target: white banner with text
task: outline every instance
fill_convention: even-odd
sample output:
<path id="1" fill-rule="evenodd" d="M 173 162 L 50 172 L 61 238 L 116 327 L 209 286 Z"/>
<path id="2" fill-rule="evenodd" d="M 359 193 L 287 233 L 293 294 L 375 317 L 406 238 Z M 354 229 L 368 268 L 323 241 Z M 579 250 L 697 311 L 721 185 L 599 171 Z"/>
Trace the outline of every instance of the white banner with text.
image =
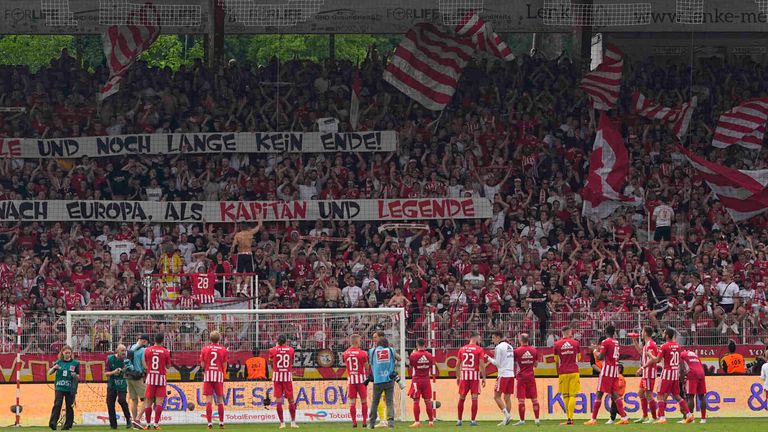
<path id="1" fill-rule="evenodd" d="M 16 200 L 0 201 L 0 221 L 91 221 L 114 222 L 165 223 L 181 222 L 190 223 L 199 222 L 216 223 L 255 222 L 260 218 L 265 221 L 343 220 L 348 221 L 401 221 L 451 219 L 479 219 L 492 217 L 491 202 L 485 198 L 423 198 L 419 199 L 390 199 L 283 201 L 160 202 L 150 201 L 40 200 Z"/>
<path id="2" fill-rule="evenodd" d="M 338 152 L 391 152 L 397 149 L 397 135 L 395 131 L 365 131 L 344 133 L 298 132 L 246 132 L 145 134 L 44 139 L 30 138 L 0 138 L 0 157 L 25 158 L 60 158 L 103 157 L 139 154 L 150 155 L 169 154 L 254 153 L 315 153 Z"/>

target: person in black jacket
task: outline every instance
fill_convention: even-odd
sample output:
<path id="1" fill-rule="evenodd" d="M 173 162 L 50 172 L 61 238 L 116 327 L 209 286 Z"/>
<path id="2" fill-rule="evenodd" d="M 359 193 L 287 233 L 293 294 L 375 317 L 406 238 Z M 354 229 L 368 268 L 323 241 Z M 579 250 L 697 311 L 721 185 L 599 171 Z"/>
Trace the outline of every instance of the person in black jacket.
<path id="1" fill-rule="evenodd" d="M 645 284 L 645 289 L 647 297 L 648 305 L 650 311 L 650 319 L 654 327 L 659 328 L 659 321 L 669 309 L 669 305 L 667 296 L 655 275 L 650 273 L 646 275 L 647 281 Z"/>

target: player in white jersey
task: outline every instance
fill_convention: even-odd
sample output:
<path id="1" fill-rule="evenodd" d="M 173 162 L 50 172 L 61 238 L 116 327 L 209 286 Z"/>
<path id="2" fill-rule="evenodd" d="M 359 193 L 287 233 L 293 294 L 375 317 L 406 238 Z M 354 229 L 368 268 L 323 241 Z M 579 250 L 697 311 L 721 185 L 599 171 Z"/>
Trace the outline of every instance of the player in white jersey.
<path id="1" fill-rule="evenodd" d="M 506 340 L 501 331 L 496 330 L 491 333 L 492 337 L 492 341 L 495 345 L 494 356 L 487 360 L 492 364 L 497 367 L 497 379 L 494 392 L 494 399 L 497 405 L 502 412 L 504 417 L 503 421 L 498 424 L 500 426 L 507 426 L 511 421 L 511 396 L 514 392 L 515 370 L 514 349 Z"/>

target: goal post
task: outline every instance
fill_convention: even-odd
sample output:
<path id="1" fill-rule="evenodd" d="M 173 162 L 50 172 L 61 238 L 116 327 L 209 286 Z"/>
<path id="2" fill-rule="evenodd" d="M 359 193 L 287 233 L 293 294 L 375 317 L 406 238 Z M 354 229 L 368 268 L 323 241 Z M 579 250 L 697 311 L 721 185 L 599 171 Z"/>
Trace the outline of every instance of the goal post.
<path id="1" fill-rule="evenodd" d="M 221 343 L 230 350 L 230 364 L 245 365 L 245 360 L 254 356 L 264 357 L 269 348 L 274 346 L 278 335 L 283 333 L 297 352 L 294 381 L 309 385 L 310 381 L 330 383 L 346 395 L 346 374 L 342 375 L 344 366 L 341 354 L 348 346 L 349 336 L 355 333 L 362 335 L 362 348 L 372 348 L 371 336 L 376 331 L 383 331 L 401 359 L 398 372 L 404 384 L 406 379 L 406 317 L 404 308 L 352 309 L 169 310 L 95 311 L 68 311 L 66 317 L 66 339 L 76 355 L 87 352 L 89 356 L 112 353 L 120 343 L 130 347 L 143 334 L 164 333 L 166 347 L 170 350 L 174 368 L 169 373 L 169 383 L 180 382 L 188 384 L 199 380 L 198 371 L 188 372 L 197 366 L 197 353 L 208 343 L 208 334 L 217 329 L 222 335 Z M 326 406 L 319 407 L 312 390 L 314 413 L 299 414 L 299 420 L 308 419 L 319 409 L 340 414 L 327 420 L 348 420 L 348 411 L 345 396 Z M 406 420 L 406 393 L 395 385 L 396 420 Z M 183 375 L 175 365 L 185 361 L 191 364 L 182 366 L 186 371 Z M 174 422 L 185 423 L 189 419 L 181 413 Z M 239 379 L 233 378 L 231 369 L 228 382 L 244 381 L 244 375 Z M 249 409 L 255 411 L 263 408 L 254 403 Z M 297 396 L 298 409 L 302 411 L 301 402 Z M 317 386 L 322 389 L 326 384 Z"/>

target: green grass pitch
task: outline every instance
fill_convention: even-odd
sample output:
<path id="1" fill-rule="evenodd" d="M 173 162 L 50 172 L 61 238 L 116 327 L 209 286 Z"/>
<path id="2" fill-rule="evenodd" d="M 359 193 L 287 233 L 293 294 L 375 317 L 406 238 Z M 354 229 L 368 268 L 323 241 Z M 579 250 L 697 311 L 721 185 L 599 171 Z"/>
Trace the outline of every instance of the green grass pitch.
<path id="1" fill-rule="evenodd" d="M 534 431 L 538 432 L 571 431 L 577 432 L 586 431 L 606 431 L 618 429 L 625 431 L 670 431 L 675 432 L 687 430 L 701 432 L 740 432 L 763 431 L 768 425 L 768 412 L 765 417 L 747 418 L 710 418 L 707 424 L 699 424 L 698 419 L 692 424 L 677 424 L 678 417 L 673 416 L 668 418 L 670 423 L 663 425 L 639 425 L 633 424 L 620 426 L 602 424 L 607 420 L 602 417 L 600 424 L 593 426 L 586 426 L 582 424 L 584 420 L 577 421 L 576 426 L 560 426 L 558 421 L 543 421 L 540 427 L 536 427 L 532 421 L 523 426 L 517 427 L 510 425 L 503 428 L 496 426 L 496 422 L 481 422 L 478 427 L 471 427 L 466 421 L 461 428 L 456 427 L 454 422 L 437 422 L 434 427 L 429 428 L 424 425 L 418 430 L 439 432 L 480 431 L 487 430 Z M 364 431 L 359 425 L 356 430 L 348 423 L 332 423 L 317 422 L 300 424 L 298 430 L 327 432 L 344 431 Z M 225 432 L 259 432 L 278 431 L 278 424 L 232 424 L 226 426 Z M 162 426 L 162 431 L 177 432 L 201 432 L 207 430 L 205 424 L 198 425 Z M 75 426 L 72 431 L 109 431 L 109 426 Z M 410 422 L 396 424 L 394 429 L 399 430 L 409 429 Z M 26 431 L 50 431 L 48 428 L 22 428 Z M 389 429 L 375 429 L 379 431 L 385 431 Z M 127 431 L 123 427 L 117 430 Z M 220 430 L 216 425 L 214 431 Z M 286 432 L 293 429 L 285 428 Z"/>

